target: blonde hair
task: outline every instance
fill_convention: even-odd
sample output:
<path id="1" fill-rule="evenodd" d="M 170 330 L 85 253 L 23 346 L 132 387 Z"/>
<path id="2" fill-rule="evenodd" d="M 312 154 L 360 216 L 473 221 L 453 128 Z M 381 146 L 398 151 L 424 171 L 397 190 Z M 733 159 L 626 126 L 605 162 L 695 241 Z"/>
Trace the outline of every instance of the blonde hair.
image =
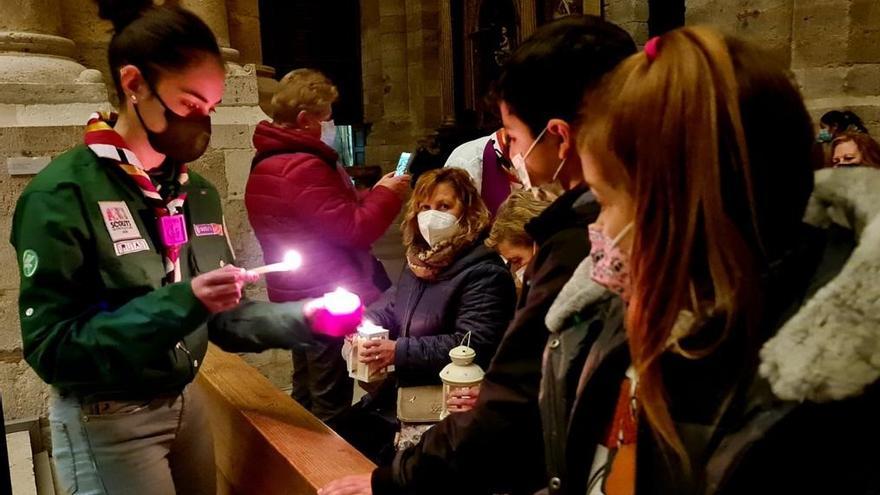
<path id="1" fill-rule="evenodd" d="M 431 196 L 438 185 L 444 183 L 451 186 L 456 196 L 463 205 L 463 213 L 460 220 L 461 229 L 458 236 L 475 239 L 485 231 L 489 224 L 489 213 L 472 180 L 467 172 L 461 169 L 452 167 L 432 170 L 421 175 L 415 187 L 407 208 L 406 214 L 401 226 L 403 237 L 404 246 L 409 248 L 417 244 L 424 248 L 428 246 L 419 232 L 417 217 L 420 211 L 419 206 L 422 201 Z"/>
<path id="2" fill-rule="evenodd" d="M 273 119 L 278 123 L 296 124 L 298 115 L 303 111 L 312 114 L 318 114 L 337 101 L 339 96 L 338 90 L 328 78 L 320 72 L 312 69 L 297 69 L 290 72 L 281 80 L 279 88 L 272 98 Z"/>
<path id="3" fill-rule="evenodd" d="M 506 241 L 514 245 L 530 247 L 534 241 L 525 230 L 526 223 L 539 215 L 550 205 L 550 201 L 538 199 L 529 191 L 517 191 L 510 195 L 502 204 L 498 210 L 488 238 L 485 242 L 487 248 L 497 251 L 499 244 Z"/>

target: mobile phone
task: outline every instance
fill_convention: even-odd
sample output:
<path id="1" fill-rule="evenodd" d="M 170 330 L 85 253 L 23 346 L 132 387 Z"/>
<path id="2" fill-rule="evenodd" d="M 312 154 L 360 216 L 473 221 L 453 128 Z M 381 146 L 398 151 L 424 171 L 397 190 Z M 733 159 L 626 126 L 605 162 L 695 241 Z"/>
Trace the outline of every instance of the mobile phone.
<path id="1" fill-rule="evenodd" d="M 395 178 L 406 174 L 408 171 L 412 155 L 410 152 L 403 152 L 400 156 L 396 169 L 395 174 Z"/>

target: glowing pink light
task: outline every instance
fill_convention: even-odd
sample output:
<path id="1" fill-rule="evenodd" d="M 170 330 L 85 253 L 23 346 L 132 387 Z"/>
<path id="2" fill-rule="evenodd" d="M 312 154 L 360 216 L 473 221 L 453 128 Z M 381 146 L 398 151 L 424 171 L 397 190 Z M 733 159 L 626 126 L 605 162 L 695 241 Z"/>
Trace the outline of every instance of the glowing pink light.
<path id="1" fill-rule="evenodd" d="M 356 313 L 361 307 L 361 300 L 357 295 L 342 288 L 338 288 L 334 291 L 324 295 L 325 307 L 329 313 L 336 316 L 349 315 Z"/>

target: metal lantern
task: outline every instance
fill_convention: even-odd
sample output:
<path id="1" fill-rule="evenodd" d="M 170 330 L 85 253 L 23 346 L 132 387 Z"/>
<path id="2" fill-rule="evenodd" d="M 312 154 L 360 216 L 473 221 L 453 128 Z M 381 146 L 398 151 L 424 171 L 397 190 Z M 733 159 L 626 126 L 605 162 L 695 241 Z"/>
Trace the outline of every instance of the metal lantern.
<path id="1" fill-rule="evenodd" d="M 446 417 L 449 413 L 447 405 L 447 399 L 452 391 L 462 389 L 479 386 L 483 380 L 484 376 L 484 372 L 481 367 L 474 363 L 476 356 L 476 352 L 462 341 L 462 345 L 453 348 L 449 353 L 452 362 L 444 367 L 440 373 L 440 377 L 443 383 L 443 397 L 441 419 Z M 470 331 L 465 338 L 470 344 Z"/>

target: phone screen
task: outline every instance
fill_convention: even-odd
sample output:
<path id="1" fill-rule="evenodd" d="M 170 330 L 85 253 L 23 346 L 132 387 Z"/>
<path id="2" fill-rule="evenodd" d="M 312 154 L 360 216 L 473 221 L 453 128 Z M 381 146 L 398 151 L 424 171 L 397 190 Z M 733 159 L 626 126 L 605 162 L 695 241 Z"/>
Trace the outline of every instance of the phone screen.
<path id="1" fill-rule="evenodd" d="M 408 172 L 409 164 L 411 157 L 411 153 L 407 152 L 403 152 L 400 156 L 395 172 L 395 176 L 402 176 Z"/>

